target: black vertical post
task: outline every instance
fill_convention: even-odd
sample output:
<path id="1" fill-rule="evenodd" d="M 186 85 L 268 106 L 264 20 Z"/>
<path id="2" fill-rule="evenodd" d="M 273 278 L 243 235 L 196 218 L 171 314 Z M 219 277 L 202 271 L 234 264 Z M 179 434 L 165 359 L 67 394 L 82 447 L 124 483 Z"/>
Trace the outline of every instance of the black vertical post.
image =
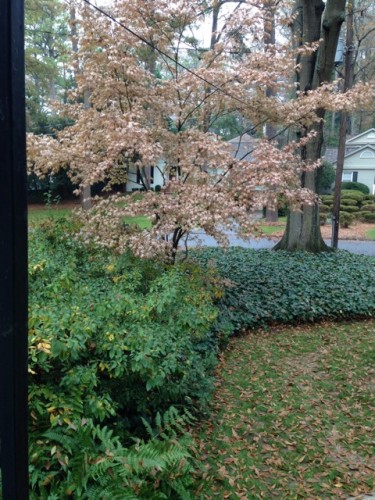
<path id="1" fill-rule="evenodd" d="M 24 9 L 23 0 L 0 0 L 0 204 L 0 466 L 2 481 L 3 500 L 24 500 L 28 498 L 27 387 L 27 206 L 25 140 L 24 61 Z"/>

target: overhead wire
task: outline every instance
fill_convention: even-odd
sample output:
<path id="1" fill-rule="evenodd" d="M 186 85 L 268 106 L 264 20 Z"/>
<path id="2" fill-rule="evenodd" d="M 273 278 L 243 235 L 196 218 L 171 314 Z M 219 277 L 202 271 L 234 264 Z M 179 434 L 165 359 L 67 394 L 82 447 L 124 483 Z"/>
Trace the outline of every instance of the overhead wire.
<path id="1" fill-rule="evenodd" d="M 90 0 L 83 0 L 84 4 L 85 3 L 97 11 L 128 32 L 164 57 L 168 59 L 178 66 L 194 76 L 217 91 L 247 107 L 250 107 L 248 103 L 234 95 L 233 95 L 211 81 L 208 80 L 202 76 L 175 59 L 167 53 L 145 38 L 107 12 L 101 8 L 91 3 Z"/>
<path id="2" fill-rule="evenodd" d="M 98 12 L 109 19 L 116 24 L 141 41 L 164 57 L 165 57 L 180 67 L 217 91 L 238 102 L 246 107 L 251 108 L 248 103 L 226 91 L 214 83 L 201 76 L 178 61 L 145 38 L 137 33 L 132 29 L 101 8 L 95 5 L 89 0 L 84 0 L 82 1 Z M 260 126 L 264 125 L 269 119 L 267 116 L 252 127 L 244 132 L 240 135 L 241 139 L 246 134 L 252 133 L 254 131 Z M 280 135 L 292 125 L 288 125 L 279 132 L 275 133 L 275 135 L 267 139 L 270 141 L 274 139 Z M 241 159 L 244 159 L 251 151 L 244 155 Z M 297 124 L 298 120 L 294 123 Z"/>

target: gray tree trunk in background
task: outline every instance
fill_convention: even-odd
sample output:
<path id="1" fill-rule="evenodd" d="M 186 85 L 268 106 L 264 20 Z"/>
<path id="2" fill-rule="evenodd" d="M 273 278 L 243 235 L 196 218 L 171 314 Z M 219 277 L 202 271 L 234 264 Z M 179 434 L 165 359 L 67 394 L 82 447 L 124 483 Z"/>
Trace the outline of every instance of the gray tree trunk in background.
<path id="1" fill-rule="evenodd" d="M 266 52 L 269 45 L 274 45 L 276 40 L 275 19 L 275 12 L 276 4 L 275 0 L 265 0 L 263 5 L 267 10 L 267 18 L 264 22 L 264 38 L 265 50 Z M 266 221 L 271 222 L 276 222 L 278 219 L 278 212 L 277 207 L 275 208 L 266 205 Z M 265 133 L 266 137 L 270 140 L 276 135 L 276 130 L 273 124 L 267 122 L 265 128 Z M 275 91 L 270 87 L 266 87 L 266 96 L 271 97 L 275 96 Z"/>
<path id="2" fill-rule="evenodd" d="M 341 111 L 340 116 L 340 123 L 339 140 L 334 192 L 334 199 L 332 213 L 333 224 L 332 227 L 332 240 L 331 245 L 333 249 L 338 249 L 340 209 L 341 197 L 342 178 L 346 145 L 346 138 L 348 130 L 348 113 L 345 111 Z M 348 10 L 347 22 L 346 45 L 343 92 L 344 94 L 352 85 L 352 65 L 353 25 L 354 9 L 355 1 L 351 0 Z"/>
<path id="3" fill-rule="evenodd" d="M 73 3 L 70 6 L 70 17 L 71 33 L 72 49 L 74 53 L 78 53 L 78 33 L 76 23 L 77 21 L 76 16 L 76 11 Z M 91 191 L 91 185 L 86 185 L 81 188 L 80 196 L 80 200 L 81 206 L 84 210 L 88 210 L 92 208 Z M 86 91 L 84 94 L 84 109 L 90 109 L 89 93 Z M 78 68 L 77 72 L 80 70 Z"/>

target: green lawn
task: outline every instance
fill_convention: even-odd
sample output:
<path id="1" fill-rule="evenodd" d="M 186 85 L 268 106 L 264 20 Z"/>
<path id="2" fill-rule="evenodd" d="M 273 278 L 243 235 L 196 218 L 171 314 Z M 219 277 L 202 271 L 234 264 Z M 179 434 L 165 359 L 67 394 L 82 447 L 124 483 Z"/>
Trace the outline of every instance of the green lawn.
<path id="1" fill-rule="evenodd" d="M 374 228 L 367 231 L 366 236 L 368 239 L 375 240 L 375 228 Z"/>
<path id="2" fill-rule="evenodd" d="M 36 209 L 31 206 L 28 211 L 28 219 L 30 223 L 38 223 L 48 218 L 52 218 L 54 219 L 65 216 L 69 215 L 73 209 L 61 207 L 57 205 L 50 208 L 47 207 L 42 209 Z M 151 223 L 150 219 L 144 216 L 137 216 L 133 217 L 125 217 L 124 222 L 128 224 L 134 224 L 138 225 L 142 229 L 149 228 L 151 227 Z"/>
<path id="3" fill-rule="evenodd" d="M 282 231 L 285 229 L 286 223 L 286 217 L 279 217 L 277 223 L 278 221 L 278 225 L 268 225 L 265 219 L 262 219 L 260 228 L 264 234 L 268 235 L 272 234 L 276 232 Z"/>
<path id="4" fill-rule="evenodd" d="M 141 229 L 147 229 L 151 228 L 151 222 L 149 218 L 145 216 L 135 216 L 133 217 L 125 217 L 124 219 L 125 223 L 138 225 Z"/>
<path id="5" fill-rule="evenodd" d="M 326 324 L 315 326 L 275 328 L 234 339 L 220 366 L 219 379 L 212 418 L 200 430 L 198 436 L 202 460 L 206 465 L 200 492 L 207 498 L 270 498 L 285 499 L 310 498 L 341 498 L 375 490 L 374 428 L 375 421 L 375 321 L 354 323 Z"/>
<path id="6" fill-rule="evenodd" d="M 49 208 L 47 207 L 43 209 L 35 209 L 29 206 L 28 213 L 28 219 L 30 223 L 37 223 L 42 221 L 48 218 L 52 218 L 55 219 L 61 217 L 68 216 L 71 212 L 71 208 L 65 208 L 56 206 Z"/>

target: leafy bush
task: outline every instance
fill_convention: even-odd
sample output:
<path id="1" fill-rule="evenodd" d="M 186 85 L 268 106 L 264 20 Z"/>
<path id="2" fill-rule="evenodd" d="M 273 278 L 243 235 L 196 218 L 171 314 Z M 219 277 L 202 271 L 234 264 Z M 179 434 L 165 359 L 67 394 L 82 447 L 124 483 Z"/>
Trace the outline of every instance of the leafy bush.
<path id="1" fill-rule="evenodd" d="M 317 193 L 324 193 L 332 191 L 332 187 L 334 183 L 335 177 L 335 169 L 331 163 L 325 160 L 320 170 L 320 175 L 318 176 L 318 180 Z"/>
<path id="2" fill-rule="evenodd" d="M 361 210 L 364 211 L 371 212 L 375 212 L 375 203 L 371 204 L 367 204 L 362 206 Z"/>
<path id="3" fill-rule="evenodd" d="M 233 332 L 274 323 L 293 323 L 315 321 L 327 318 L 346 318 L 358 316 L 372 316 L 375 312 L 375 258 L 355 255 L 343 251 L 322 253 L 317 255 L 303 252 L 290 252 L 262 250 L 254 250 L 232 247 L 227 250 L 212 248 L 196 251 L 194 257 L 201 263 L 208 267 L 215 267 L 227 285 L 225 295 L 219 302 L 220 313 L 217 328 L 225 328 Z"/>
<path id="4" fill-rule="evenodd" d="M 322 195 L 321 198 L 323 203 L 327 205 L 329 205 L 333 203 L 333 195 Z"/>
<path id="5" fill-rule="evenodd" d="M 342 200 L 346 199 L 350 199 L 355 200 L 358 202 L 362 202 L 364 200 L 365 196 L 362 192 L 353 190 L 344 190 L 344 188 L 341 192 L 341 198 Z"/>
<path id="6" fill-rule="evenodd" d="M 363 203 L 374 203 L 375 201 L 375 195 L 366 195 L 364 199 L 363 198 Z"/>
<path id="7" fill-rule="evenodd" d="M 320 213 L 319 215 L 320 225 L 322 226 L 326 224 L 327 222 L 327 214 L 323 213 Z"/>
<path id="8" fill-rule="evenodd" d="M 188 491 L 192 485 L 195 468 L 195 461 L 192 456 L 194 450 L 192 437 L 185 430 L 186 422 L 173 407 L 162 416 L 156 415 L 155 429 L 145 422 L 149 436 L 147 441 L 139 439 L 130 447 L 124 447 L 117 435 L 106 426 L 95 425 L 91 419 L 85 419 L 56 427 L 45 432 L 42 437 L 44 446 L 40 446 L 42 442 L 31 442 L 30 465 L 31 500 L 46 498 L 50 499 L 71 498 L 86 500 L 104 498 L 190 498 Z"/>
<path id="9" fill-rule="evenodd" d="M 345 198 L 341 200 L 341 204 L 345 206 L 356 206 L 358 205 L 358 201 L 353 199 L 347 198 Z"/>
<path id="10" fill-rule="evenodd" d="M 326 214 L 331 212 L 331 208 L 330 206 L 325 204 L 321 204 L 319 208 L 321 214 Z"/>
<path id="11" fill-rule="evenodd" d="M 371 214 L 371 212 L 365 211 L 361 211 L 356 214 L 357 221 L 358 219 L 361 222 L 365 222 L 363 223 L 367 222 L 364 217 L 368 214 Z"/>
<path id="12" fill-rule="evenodd" d="M 340 227 L 344 228 L 348 228 L 354 221 L 354 216 L 350 213 L 346 211 L 340 211 L 340 217 L 339 219 Z"/>
<path id="13" fill-rule="evenodd" d="M 88 464 L 74 465 L 77 450 L 87 450 L 87 455 L 81 459 L 97 461 L 93 454 L 97 443 L 99 460 L 104 460 L 105 445 L 101 443 L 97 429 L 109 426 L 115 433 L 115 449 L 119 437 L 124 448 L 118 449 L 119 457 L 128 452 L 126 446 L 133 443 L 133 437 L 146 438 L 144 422 L 155 428 L 158 413 L 167 411 L 173 405 L 182 411 L 189 407 L 202 408 L 209 399 L 213 386 L 213 371 L 216 364 L 218 341 L 211 328 L 218 314 L 213 304 L 213 294 L 220 294 L 220 289 L 212 285 L 196 265 L 188 264 L 168 268 L 156 262 L 138 260 L 130 255 L 117 256 L 80 245 L 74 238 L 74 223 L 58 220 L 53 225 L 50 221 L 31 232 L 29 273 L 30 293 L 29 338 L 30 364 L 29 402 L 31 415 L 30 433 L 33 461 L 33 485 L 36 498 L 48 498 L 43 494 L 45 485 L 51 498 L 61 498 L 61 488 L 74 484 L 75 491 L 86 486 L 93 478 L 87 470 Z M 149 473 L 154 476 L 154 488 L 166 484 L 157 466 L 149 466 Z M 175 474 L 176 463 L 168 460 L 164 468 L 166 473 Z M 58 435 L 66 440 L 57 454 Z M 82 480 L 81 484 L 71 469 L 81 470 Z M 155 460 L 161 458 L 154 449 Z"/>
<path id="14" fill-rule="evenodd" d="M 345 190 L 354 190 L 359 191 L 365 194 L 369 194 L 370 191 L 369 190 L 368 186 L 362 183 L 356 182 L 352 182 L 346 181 L 342 183 L 342 189 Z"/>
<path id="15" fill-rule="evenodd" d="M 375 222 L 375 212 L 372 212 L 364 211 L 359 213 L 360 220 L 364 222 L 371 222 L 369 223 Z"/>
<path id="16" fill-rule="evenodd" d="M 358 211 L 360 210 L 358 206 L 346 205 L 341 205 L 340 208 L 343 212 L 350 213 L 360 212 Z"/>

